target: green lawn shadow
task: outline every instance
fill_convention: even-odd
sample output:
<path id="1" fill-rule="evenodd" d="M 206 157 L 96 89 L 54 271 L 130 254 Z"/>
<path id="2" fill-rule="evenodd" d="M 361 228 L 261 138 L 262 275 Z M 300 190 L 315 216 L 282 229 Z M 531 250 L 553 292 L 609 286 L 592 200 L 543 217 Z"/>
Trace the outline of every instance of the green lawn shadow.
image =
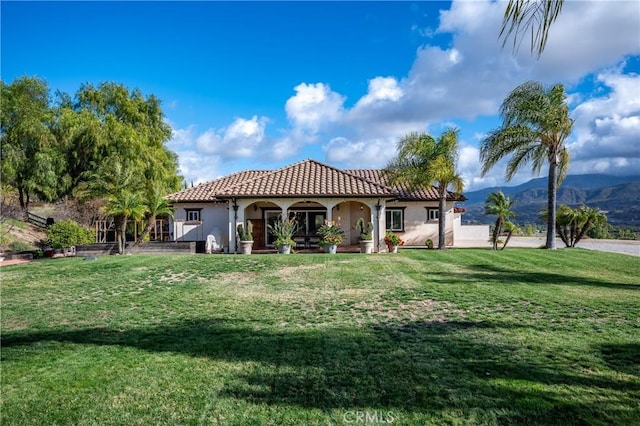
<path id="1" fill-rule="evenodd" d="M 518 351 L 518 347 L 494 343 L 477 338 L 476 331 L 494 332 L 523 326 L 506 322 L 414 322 L 399 324 L 378 323 L 366 328 L 328 328 L 304 330 L 267 328 L 262 324 L 236 320 L 203 318 L 148 328 L 119 330 L 97 328 L 30 333 L 25 331 L 4 333 L 1 343 L 5 349 L 51 341 L 86 345 L 131 347 L 151 352 L 167 352 L 224 361 L 259 363 L 237 374 L 236 379 L 224 384 L 218 395 L 222 397 L 241 398 L 254 403 L 278 405 L 286 404 L 323 410 L 364 408 L 398 410 L 437 417 L 447 410 L 460 410 L 464 413 L 482 412 L 495 414 L 499 423 L 582 424 L 597 420 L 604 423 L 617 416 L 632 418 L 609 398 L 577 402 L 563 394 L 567 386 L 592 392 L 604 389 L 615 392 L 640 392 L 640 382 L 589 375 L 543 357 L 523 359 L 511 356 Z M 634 368 L 634 356 L 638 351 L 637 345 L 624 350 L 624 356 L 609 358 L 617 370 Z M 24 356 L 21 351 L 2 351 L 3 364 Z M 517 386 L 509 383 L 529 384 Z"/>

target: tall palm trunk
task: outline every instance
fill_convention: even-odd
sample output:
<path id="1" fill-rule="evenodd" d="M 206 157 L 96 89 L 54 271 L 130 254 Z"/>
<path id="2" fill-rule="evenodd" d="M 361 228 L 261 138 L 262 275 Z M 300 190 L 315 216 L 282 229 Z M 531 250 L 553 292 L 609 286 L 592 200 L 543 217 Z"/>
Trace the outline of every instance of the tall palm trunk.
<path id="1" fill-rule="evenodd" d="M 556 202 L 557 180 L 557 155 L 555 152 L 549 156 L 548 190 L 548 203 L 547 207 L 548 211 L 547 220 L 547 235 L 545 247 L 547 249 L 555 250 L 556 248 L 555 240 L 556 232 Z"/>
<path id="2" fill-rule="evenodd" d="M 439 229 L 438 231 L 439 235 L 438 244 L 438 250 L 445 250 L 445 243 L 446 221 L 445 213 L 446 197 L 446 186 L 443 190 L 442 185 L 439 189 L 439 215 L 438 225 Z"/>
<path id="3" fill-rule="evenodd" d="M 513 234 L 513 230 L 511 229 L 509 229 L 509 230 L 504 243 L 502 247 L 501 246 L 501 250 L 504 250 L 506 247 Z M 496 248 L 497 250 L 497 247 Z"/>
<path id="4" fill-rule="evenodd" d="M 126 244 L 126 235 L 127 217 L 122 215 L 119 219 L 119 222 L 116 228 L 118 230 L 116 238 L 118 243 L 118 254 L 125 254 Z"/>
<path id="5" fill-rule="evenodd" d="M 498 217 L 495 224 L 493 234 L 493 250 L 497 250 L 498 248 L 498 241 L 502 230 L 503 218 L 502 216 L 498 216 Z"/>
<path id="6" fill-rule="evenodd" d="M 138 236 L 137 237 L 134 246 L 137 246 L 142 243 L 147 236 L 150 235 L 151 230 L 155 227 L 156 220 L 156 216 L 151 216 L 148 220 L 146 225 L 142 233 Z"/>

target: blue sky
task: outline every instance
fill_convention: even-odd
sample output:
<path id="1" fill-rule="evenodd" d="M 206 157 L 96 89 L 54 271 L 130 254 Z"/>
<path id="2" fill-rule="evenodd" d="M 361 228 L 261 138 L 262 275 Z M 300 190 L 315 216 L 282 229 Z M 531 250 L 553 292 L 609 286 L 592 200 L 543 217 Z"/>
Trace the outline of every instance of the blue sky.
<path id="1" fill-rule="evenodd" d="M 505 3 L 480 0 L 461 2 L 12 2 L 1 2 L 1 75 L 7 84 L 24 74 L 44 78 L 52 89 L 74 94 L 82 83 L 118 82 L 160 98 L 174 136 L 167 146 L 179 155 L 181 171 L 188 181 L 200 182 L 243 169 L 272 169 L 310 157 L 343 168 L 383 167 L 394 154 L 397 139 L 410 131 L 426 131 L 437 136 L 450 125 L 460 128 L 461 144 L 459 167 L 469 190 L 503 184 L 503 169 L 499 166 L 481 179 L 477 145 L 485 133 L 499 125 L 498 109 L 506 94 L 520 83 L 533 79 L 547 84 L 564 83 L 576 125 L 567 143 L 573 159 L 570 173 L 640 174 L 640 3 L 636 1 L 568 1 L 552 31 L 546 51 L 538 61 L 524 44 L 516 54 L 509 48 L 502 50 L 497 38 Z M 514 178 L 513 185 L 533 177 L 528 169 Z"/>

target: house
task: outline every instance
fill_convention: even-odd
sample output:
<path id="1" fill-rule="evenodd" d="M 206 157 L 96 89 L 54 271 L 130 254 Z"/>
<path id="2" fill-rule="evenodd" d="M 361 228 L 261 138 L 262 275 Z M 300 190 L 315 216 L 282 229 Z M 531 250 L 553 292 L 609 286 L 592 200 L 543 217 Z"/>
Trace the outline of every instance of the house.
<path id="1" fill-rule="evenodd" d="M 172 241 L 198 241 L 201 250 L 209 234 L 228 251 L 238 251 L 236 225 L 251 220 L 253 227 L 254 249 L 273 247 L 273 238 L 267 231 L 267 225 L 276 222 L 283 214 L 290 218 L 295 217 L 300 227 L 295 239 L 299 246 L 314 247 L 319 241 L 315 231 L 327 220 L 337 222 L 345 232 L 344 245 L 358 244 L 359 234 L 354 226 L 360 217 L 374 224 L 374 251 L 386 251 L 384 240 L 385 231 L 390 230 L 400 235 L 407 245 L 424 246 L 427 239 L 438 240 L 438 196 L 435 188 L 425 188 L 411 192 L 401 185 L 389 186 L 380 169 L 343 170 L 309 159 L 273 171 L 242 171 L 168 195 L 167 199 L 173 202 L 175 215 L 169 226 Z M 466 199 L 449 192 L 446 205 L 446 245 L 454 245 L 454 229 L 459 228 L 461 212 L 454 209 L 455 202 Z"/>

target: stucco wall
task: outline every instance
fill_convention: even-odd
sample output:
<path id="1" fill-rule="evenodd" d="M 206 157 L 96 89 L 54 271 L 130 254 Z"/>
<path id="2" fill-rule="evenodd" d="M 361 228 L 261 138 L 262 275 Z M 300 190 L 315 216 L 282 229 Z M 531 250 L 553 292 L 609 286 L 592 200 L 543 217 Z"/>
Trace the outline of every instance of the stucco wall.
<path id="1" fill-rule="evenodd" d="M 431 239 L 436 246 L 438 239 L 438 220 L 428 220 L 428 209 L 438 209 L 437 201 L 433 203 L 401 202 L 386 204 L 388 209 L 400 208 L 404 207 L 404 232 L 395 232 L 405 241 L 405 245 L 424 246 L 427 239 Z M 454 220 L 453 203 L 449 201 L 445 208 L 446 214 L 445 218 L 446 222 L 445 241 L 445 245 L 453 245 Z"/>
<path id="2" fill-rule="evenodd" d="M 175 217 L 173 223 L 174 241 L 205 241 L 208 235 L 214 235 L 218 244 L 227 246 L 229 241 L 228 226 L 229 215 L 227 206 L 223 204 L 188 203 L 183 204 L 178 203 L 174 205 L 174 211 Z M 186 209 L 201 209 L 201 221 L 197 222 L 186 221 Z"/>
<path id="3" fill-rule="evenodd" d="M 175 215 L 172 225 L 175 241 L 204 241 L 209 234 L 214 235 L 219 244 L 226 246 L 233 242 L 233 236 L 229 236 L 229 220 L 233 218 L 226 204 L 200 203 L 176 203 L 174 207 Z M 404 208 L 404 231 L 398 233 L 405 241 L 405 245 L 424 246 L 426 239 L 431 239 L 436 245 L 438 238 L 438 220 L 428 221 L 428 209 L 437 209 L 437 202 L 428 203 L 420 202 L 390 202 L 381 209 L 380 219 L 385 221 L 385 208 Z M 375 223 L 374 216 L 376 212 L 373 208 L 375 201 L 369 200 L 347 201 L 342 202 L 338 199 L 323 199 L 323 204 L 332 206 L 330 217 L 339 223 L 345 232 L 345 244 L 358 244 L 359 234 L 355 228 L 358 218 L 363 217 L 367 222 L 371 221 Z M 453 214 L 453 202 L 446 204 L 446 244 L 450 246 L 454 244 L 454 230 L 456 239 L 475 239 L 488 233 L 488 226 L 460 226 L 460 214 Z M 257 209 L 252 208 L 255 201 L 241 200 L 238 215 L 238 223 L 242 223 L 247 219 L 262 219 L 262 207 L 268 204 L 259 201 Z M 201 208 L 201 222 L 187 222 L 185 208 Z M 303 200 L 281 199 L 269 200 L 268 205 L 278 209 L 280 204 L 286 207 Z M 384 238 L 383 224 L 381 224 L 380 238 Z M 380 249 L 384 251 L 386 247 L 381 239 Z"/>
<path id="4" fill-rule="evenodd" d="M 489 225 L 462 225 L 461 215 L 456 213 L 456 217 L 454 223 L 454 231 L 456 240 L 471 240 L 486 241 L 490 238 L 489 231 Z"/>

